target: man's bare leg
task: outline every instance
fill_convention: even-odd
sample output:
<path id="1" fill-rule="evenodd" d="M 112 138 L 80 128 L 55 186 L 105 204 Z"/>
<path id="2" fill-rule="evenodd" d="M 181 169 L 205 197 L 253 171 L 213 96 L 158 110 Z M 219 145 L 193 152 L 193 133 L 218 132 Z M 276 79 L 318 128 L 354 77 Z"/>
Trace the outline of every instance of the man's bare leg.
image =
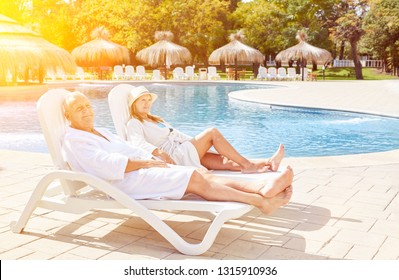
<path id="1" fill-rule="evenodd" d="M 292 168 L 290 166 L 286 166 L 288 167 L 282 172 L 280 176 L 276 177 L 271 181 L 266 183 L 263 187 L 258 190 L 258 193 L 265 197 L 273 197 L 282 191 L 282 186 L 284 186 L 288 184 L 289 186 L 293 184 L 292 183 L 294 175 Z"/>
<path id="2" fill-rule="evenodd" d="M 290 186 L 275 196 L 270 198 L 265 198 L 265 199 L 261 208 L 260 206 L 260 210 L 265 214 L 270 214 L 277 209 L 287 204 L 290 200 L 292 196 L 293 191 L 292 186 Z"/>
<path id="3" fill-rule="evenodd" d="M 208 180 L 212 180 L 214 182 L 225 185 L 244 192 L 261 194 L 264 197 L 272 197 L 281 192 L 285 190 L 288 186 L 292 185 L 294 174 L 292 169 L 289 165 L 286 169 L 276 176 L 274 176 L 270 179 L 265 181 L 265 180 L 254 182 L 243 181 L 239 181 L 224 177 L 217 176 L 206 171 L 200 171 L 203 176 Z"/>
<path id="4" fill-rule="evenodd" d="M 283 191 L 277 194 L 276 196 L 269 198 L 264 197 L 259 194 L 246 192 L 215 182 L 210 179 L 207 179 L 198 172 L 194 172 L 189 182 L 186 193 L 192 193 L 200 196 L 207 200 L 214 201 L 230 201 L 241 202 L 252 205 L 259 208 L 263 213 L 270 213 L 280 207 L 288 203 L 292 194 L 292 187 L 288 187 Z"/>

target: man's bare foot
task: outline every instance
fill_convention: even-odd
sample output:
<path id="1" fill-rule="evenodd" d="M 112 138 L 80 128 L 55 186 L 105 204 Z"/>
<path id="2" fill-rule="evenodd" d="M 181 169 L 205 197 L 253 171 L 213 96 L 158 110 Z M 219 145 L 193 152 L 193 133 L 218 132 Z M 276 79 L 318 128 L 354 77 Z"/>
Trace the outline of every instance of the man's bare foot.
<path id="1" fill-rule="evenodd" d="M 266 184 L 257 192 L 264 197 L 269 198 L 273 197 L 279 193 L 285 190 L 288 186 L 292 185 L 292 183 L 294 175 L 292 168 L 290 166 L 286 166 L 288 167 L 277 177 L 270 181 L 266 182 Z"/>
<path id="2" fill-rule="evenodd" d="M 285 190 L 270 198 L 266 198 L 262 201 L 262 205 L 258 208 L 265 214 L 270 214 L 277 209 L 287 204 L 290 200 L 292 196 L 292 192 L 293 192 L 292 186 L 288 186 L 288 187 L 284 189 Z"/>
<path id="3" fill-rule="evenodd" d="M 283 143 L 282 145 L 281 143 L 279 147 L 277 150 L 271 158 L 270 158 L 268 162 L 271 164 L 271 171 L 277 171 L 283 158 L 284 158 L 285 152 Z"/>

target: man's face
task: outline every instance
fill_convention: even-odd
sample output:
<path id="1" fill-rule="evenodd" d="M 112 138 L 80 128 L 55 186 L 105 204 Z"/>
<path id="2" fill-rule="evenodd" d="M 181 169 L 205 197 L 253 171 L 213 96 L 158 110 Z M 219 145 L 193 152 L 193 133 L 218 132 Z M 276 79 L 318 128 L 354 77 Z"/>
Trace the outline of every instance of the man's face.
<path id="1" fill-rule="evenodd" d="M 73 93 L 66 97 L 65 108 L 65 114 L 66 118 L 70 121 L 72 127 L 76 129 L 83 130 L 90 132 L 92 132 L 94 127 L 94 112 L 90 102 L 87 97 L 82 94 L 78 93 Z"/>

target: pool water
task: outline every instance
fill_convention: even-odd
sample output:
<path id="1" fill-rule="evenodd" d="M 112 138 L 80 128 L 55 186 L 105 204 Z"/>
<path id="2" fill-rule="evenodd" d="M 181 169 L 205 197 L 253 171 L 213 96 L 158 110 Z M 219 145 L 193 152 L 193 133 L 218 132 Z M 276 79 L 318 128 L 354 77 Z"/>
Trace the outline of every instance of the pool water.
<path id="1" fill-rule="evenodd" d="M 243 89 L 264 88 L 266 92 L 277 86 L 271 85 L 229 84 L 198 84 L 186 83 L 164 84 L 150 83 L 144 85 L 159 96 L 152 109 L 152 113 L 162 117 L 176 128 L 189 135 L 195 135 L 210 127 L 217 127 L 241 154 L 251 158 L 260 158 L 269 157 L 277 148 L 280 143 L 284 143 L 286 148 L 286 155 L 290 157 L 341 155 L 385 151 L 399 148 L 399 119 L 360 114 L 323 110 L 277 107 L 271 107 L 267 105 L 239 101 L 227 98 L 229 92 Z M 47 148 L 39 128 L 34 102 L 0 102 L 0 149 L 6 149 L 39 152 L 47 152 Z M 107 104 L 107 94 L 114 85 L 87 85 L 83 84 L 67 90 L 79 90 L 88 95 L 92 101 L 96 115 L 96 125 L 106 127 L 115 132 Z"/>

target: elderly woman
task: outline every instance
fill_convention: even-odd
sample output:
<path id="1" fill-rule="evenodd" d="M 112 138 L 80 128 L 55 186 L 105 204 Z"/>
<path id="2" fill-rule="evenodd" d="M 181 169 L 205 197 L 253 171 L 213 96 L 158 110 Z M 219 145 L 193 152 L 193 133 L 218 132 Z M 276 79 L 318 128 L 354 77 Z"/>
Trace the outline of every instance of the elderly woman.
<path id="1" fill-rule="evenodd" d="M 194 137 L 187 136 L 170 125 L 161 118 L 150 114 L 152 103 L 156 100 L 157 95 L 148 91 L 144 86 L 140 86 L 133 89 L 130 93 L 128 101 L 131 117 L 127 124 L 127 130 L 128 140 L 133 144 L 142 148 L 168 163 L 189 166 L 203 167 L 213 170 L 227 170 L 240 171 L 244 173 L 254 173 L 270 171 L 277 171 L 284 156 L 284 147 L 282 144 L 270 159 L 261 161 L 250 161 L 238 153 L 234 148 L 216 128 L 211 128 L 206 130 Z M 210 147 L 214 147 L 217 153 L 209 151 Z"/>
<path id="2" fill-rule="evenodd" d="M 186 167 L 166 164 L 164 161 L 153 159 L 151 154 L 140 148 L 132 146 L 105 129 L 94 127 L 94 113 L 90 102 L 86 96 L 78 92 L 67 94 L 64 104 L 65 116 L 70 122 L 63 140 L 63 155 L 73 170 L 89 173 L 103 179 L 136 199 L 179 199 L 188 193 L 196 194 L 207 200 L 222 201 L 233 201 L 246 203 L 257 207 L 265 213 L 269 213 L 279 207 L 288 203 L 292 194 L 293 171 L 289 166 L 277 177 L 267 182 L 243 182 L 217 177 L 204 170 L 197 170 L 193 167 Z"/>

